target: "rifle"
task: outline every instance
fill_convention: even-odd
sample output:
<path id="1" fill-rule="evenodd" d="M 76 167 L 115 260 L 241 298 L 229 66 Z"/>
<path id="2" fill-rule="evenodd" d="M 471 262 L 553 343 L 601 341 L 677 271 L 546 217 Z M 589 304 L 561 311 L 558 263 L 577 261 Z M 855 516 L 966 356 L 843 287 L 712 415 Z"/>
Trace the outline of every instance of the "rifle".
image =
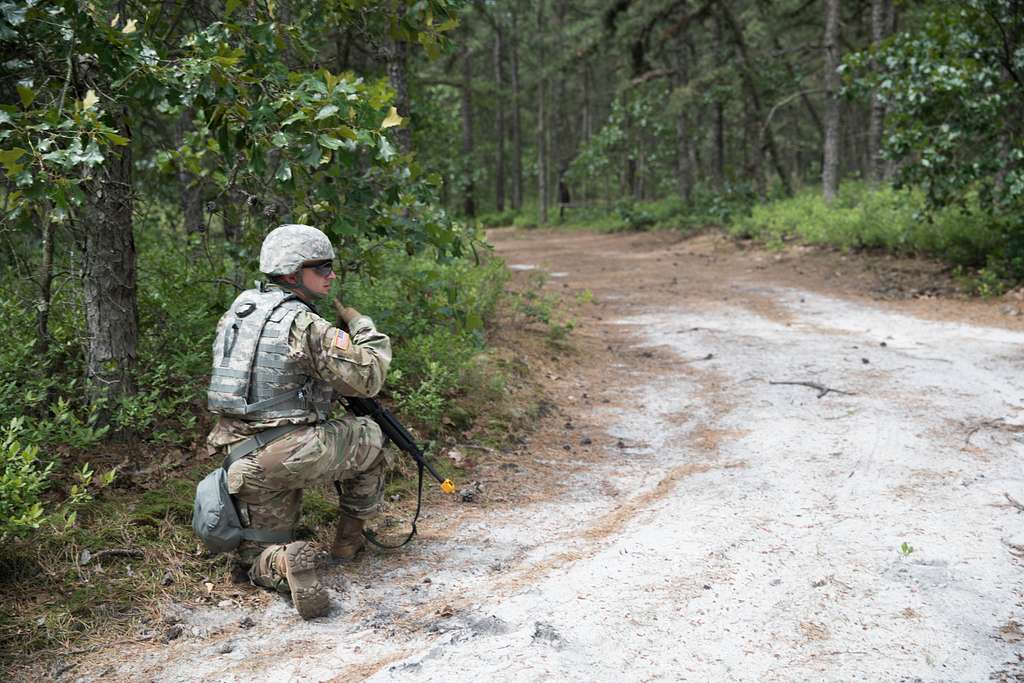
<path id="1" fill-rule="evenodd" d="M 425 455 L 402 424 L 374 398 L 344 397 L 351 411 L 357 416 L 369 416 L 379 425 L 385 437 L 384 448 L 389 438 L 401 450 L 411 457 L 416 462 L 418 471 L 417 504 L 409 534 L 402 542 L 394 545 L 382 543 L 370 529 L 363 529 L 363 536 L 370 543 L 382 549 L 396 549 L 408 544 L 417 533 L 417 523 L 421 510 L 424 474 L 424 470 L 428 471 L 440 484 L 441 491 L 452 494 L 456 488 L 450 479 L 441 477 L 426 459 Z M 340 481 L 333 481 L 340 502 L 343 496 Z"/>
<path id="2" fill-rule="evenodd" d="M 439 482 L 442 491 L 446 493 L 453 493 L 455 489 L 453 482 L 449 479 L 441 477 L 427 460 L 423 452 L 416 443 L 411 435 L 392 413 L 373 398 L 345 397 L 346 402 L 353 413 L 357 416 L 369 416 L 379 425 L 384 435 L 394 443 L 396 447 L 407 454 L 416 462 L 421 478 L 424 468 Z"/>
<path id="3" fill-rule="evenodd" d="M 454 492 L 455 486 L 451 480 L 440 476 L 427 460 L 425 455 L 412 436 L 393 414 L 374 398 L 351 397 L 345 396 L 345 400 L 350 410 L 357 416 L 368 416 L 377 423 L 385 437 L 385 448 L 388 439 L 416 462 L 418 471 L 417 506 L 411 525 L 411 531 L 403 541 L 396 545 L 390 545 L 380 542 L 372 531 L 364 530 L 363 535 L 366 540 L 375 546 L 386 549 L 397 549 L 410 542 L 417 532 L 416 524 L 421 510 L 424 470 L 428 471 L 439 483 L 442 491 L 449 494 Z M 347 329 L 341 315 L 342 306 L 338 298 L 333 298 L 332 303 L 338 314 L 337 326 Z M 343 496 L 340 482 L 335 480 L 334 485 L 340 502 Z"/>

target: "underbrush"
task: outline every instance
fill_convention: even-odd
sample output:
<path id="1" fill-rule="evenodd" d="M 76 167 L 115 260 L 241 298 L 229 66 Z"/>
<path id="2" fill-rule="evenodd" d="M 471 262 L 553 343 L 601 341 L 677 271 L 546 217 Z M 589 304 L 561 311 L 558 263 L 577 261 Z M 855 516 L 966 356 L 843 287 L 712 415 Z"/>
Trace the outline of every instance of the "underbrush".
<path id="1" fill-rule="evenodd" d="M 756 198 L 750 189 L 742 186 L 730 187 L 723 192 L 715 192 L 702 186 L 696 189 L 689 202 L 675 196 L 660 199 L 640 200 L 625 198 L 611 201 L 601 200 L 583 200 L 563 208 L 553 203 L 549 210 L 549 225 L 592 229 L 607 232 L 637 231 L 673 229 L 689 232 L 711 225 L 726 225 L 736 217 L 748 213 Z M 485 227 L 497 227 L 512 226 L 532 229 L 538 225 L 538 210 L 535 203 L 528 203 L 520 211 L 510 210 L 481 215 L 477 221 Z"/>
<path id="2" fill-rule="evenodd" d="M 878 249 L 900 255 L 933 257 L 955 265 L 973 290 L 982 295 L 998 294 L 1024 277 L 1024 243 L 1014 219 L 983 213 L 972 200 L 968 205 L 927 212 L 923 195 L 919 191 L 886 187 L 872 187 L 862 183 L 850 182 L 842 185 L 835 201 L 827 205 L 818 190 L 806 190 L 793 197 L 753 206 L 749 214 L 733 221 L 728 230 L 733 236 L 754 239 L 776 249 L 791 241 L 848 249 Z"/>

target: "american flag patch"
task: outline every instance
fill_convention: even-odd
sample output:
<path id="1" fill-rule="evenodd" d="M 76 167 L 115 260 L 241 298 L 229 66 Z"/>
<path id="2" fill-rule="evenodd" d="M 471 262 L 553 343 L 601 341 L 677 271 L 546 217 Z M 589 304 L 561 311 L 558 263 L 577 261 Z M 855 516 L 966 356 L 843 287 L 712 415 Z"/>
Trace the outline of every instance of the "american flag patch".
<path id="1" fill-rule="evenodd" d="M 344 331 L 339 329 L 337 334 L 335 338 L 334 345 L 338 348 L 342 350 L 347 350 L 350 345 L 349 335 Z"/>

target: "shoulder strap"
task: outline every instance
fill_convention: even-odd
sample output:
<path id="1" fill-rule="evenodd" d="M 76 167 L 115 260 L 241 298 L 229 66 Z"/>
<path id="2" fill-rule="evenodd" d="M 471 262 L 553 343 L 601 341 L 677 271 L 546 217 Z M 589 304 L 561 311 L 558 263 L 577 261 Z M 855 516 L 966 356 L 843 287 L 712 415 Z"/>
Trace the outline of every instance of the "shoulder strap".
<path id="1" fill-rule="evenodd" d="M 305 424 L 298 425 L 287 424 L 262 431 L 251 437 L 228 448 L 227 454 L 223 462 L 223 467 L 225 471 L 240 458 L 269 443 L 301 427 L 310 426 Z"/>

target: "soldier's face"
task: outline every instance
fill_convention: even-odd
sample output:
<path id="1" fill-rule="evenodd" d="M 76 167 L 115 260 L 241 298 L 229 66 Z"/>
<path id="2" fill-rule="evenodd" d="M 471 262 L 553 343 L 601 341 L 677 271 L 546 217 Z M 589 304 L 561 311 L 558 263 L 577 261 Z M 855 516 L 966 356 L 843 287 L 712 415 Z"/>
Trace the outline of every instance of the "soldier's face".
<path id="1" fill-rule="evenodd" d="M 311 266 L 304 266 L 301 271 L 302 283 L 317 299 L 326 297 L 330 290 L 333 280 L 337 277 L 333 270 L 326 267 L 330 263 Z"/>

